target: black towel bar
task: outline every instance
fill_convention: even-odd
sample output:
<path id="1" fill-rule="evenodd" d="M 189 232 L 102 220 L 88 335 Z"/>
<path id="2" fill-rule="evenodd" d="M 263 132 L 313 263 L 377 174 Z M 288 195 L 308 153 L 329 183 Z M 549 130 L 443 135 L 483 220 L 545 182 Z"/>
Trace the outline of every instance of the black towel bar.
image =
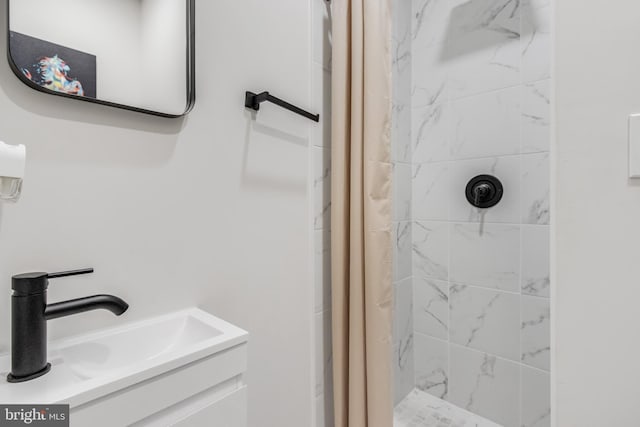
<path id="1" fill-rule="evenodd" d="M 320 118 L 320 114 L 313 114 L 306 111 L 283 100 L 271 95 L 266 91 L 259 94 L 247 91 L 245 95 L 245 107 L 258 111 L 259 111 L 261 103 L 267 101 L 314 121 L 319 122 Z"/>

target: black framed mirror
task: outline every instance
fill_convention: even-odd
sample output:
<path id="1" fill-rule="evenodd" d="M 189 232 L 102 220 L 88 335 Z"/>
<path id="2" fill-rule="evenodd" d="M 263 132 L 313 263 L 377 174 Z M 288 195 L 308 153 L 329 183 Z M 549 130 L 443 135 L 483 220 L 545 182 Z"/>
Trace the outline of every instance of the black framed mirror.
<path id="1" fill-rule="evenodd" d="M 174 118 L 184 116 L 193 108 L 195 101 L 195 0 L 62 0 L 53 6 L 47 0 L 7 0 L 8 60 L 13 71 L 21 81 L 32 88 L 45 93 L 165 117 Z"/>

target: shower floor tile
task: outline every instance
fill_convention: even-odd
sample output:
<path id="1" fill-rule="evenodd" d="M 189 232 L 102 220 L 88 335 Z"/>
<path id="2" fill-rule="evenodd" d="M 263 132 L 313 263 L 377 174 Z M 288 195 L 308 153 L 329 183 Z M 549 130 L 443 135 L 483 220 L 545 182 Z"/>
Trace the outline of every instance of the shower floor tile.
<path id="1" fill-rule="evenodd" d="M 395 407 L 394 416 L 394 427 L 501 427 L 500 425 L 473 414 L 456 406 L 422 391 L 418 390 L 414 390 Z"/>

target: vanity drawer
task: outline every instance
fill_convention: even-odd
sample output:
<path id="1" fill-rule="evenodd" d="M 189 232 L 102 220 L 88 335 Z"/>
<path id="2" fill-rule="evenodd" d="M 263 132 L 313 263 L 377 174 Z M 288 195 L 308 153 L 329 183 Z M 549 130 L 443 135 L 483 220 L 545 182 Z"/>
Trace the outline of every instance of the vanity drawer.
<path id="1" fill-rule="evenodd" d="M 152 379 L 135 385 L 83 405 L 71 409 L 70 419 L 72 427 L 123 427 L 127 426 L 146 427 L 175 425 L 186 417 L 195 416 L 199 409 L 204 408 L 214 410 L 216 402 L 222 402 L 244 388 L 243 374 L 246 370 L 246 344 L 242 344 Z M 210 426 L 215 426 L 214 420 L 209 418 Z M 230 399 L 228 405 L 235 401 Z M 237 424 L 228 424 L 233 427 Z"/>
<path id="2" fill-rule="evenodd" d="M 173 424 L 165 424 L 162 426 L 181 427 L 247 427 L 247 389 L 244 385 L 242 388 L 216 402 L 212 402 L 207 406 Z"/>

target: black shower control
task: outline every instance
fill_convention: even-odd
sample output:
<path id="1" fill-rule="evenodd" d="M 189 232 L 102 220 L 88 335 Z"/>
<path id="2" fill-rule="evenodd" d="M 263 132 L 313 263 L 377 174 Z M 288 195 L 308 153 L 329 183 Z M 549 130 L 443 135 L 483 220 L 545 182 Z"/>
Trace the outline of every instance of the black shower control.
<path id="1" fill-rule="evenodd" d="M 478 175 L 470 180 L 466 188 L 466 198 L 472 205 L 478 208 L 489 208 L 498 204 L 501 200 L 504 192 L 503 187 L 499 179 L 490 175 Z"/>

